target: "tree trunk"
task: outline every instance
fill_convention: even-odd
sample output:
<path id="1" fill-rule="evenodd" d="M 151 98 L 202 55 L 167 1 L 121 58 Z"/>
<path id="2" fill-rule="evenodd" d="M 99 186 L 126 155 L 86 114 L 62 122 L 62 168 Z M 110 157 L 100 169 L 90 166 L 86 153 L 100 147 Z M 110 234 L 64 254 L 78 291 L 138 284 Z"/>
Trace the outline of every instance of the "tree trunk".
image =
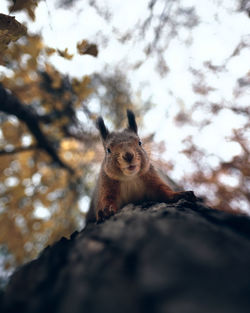
<path id="1" fill-rule="evenodd" d="M 39 258 L 25 265 L 14 274 L 2 298 L 1 313 L 43 313 L 47 312 L 60 313 L 147 313 L 249 313 L 250 307 L 250 217 L 233 215 L 210 209 L 199 203 L 192 203 L 181 200 L 174 204 L 147 204 L 139 206 L 128 205 L 113 217 L 101 224 L 89 224 L 82 232 L 73 234 L 70 240 L 63 239 L 43 252 Z"/>

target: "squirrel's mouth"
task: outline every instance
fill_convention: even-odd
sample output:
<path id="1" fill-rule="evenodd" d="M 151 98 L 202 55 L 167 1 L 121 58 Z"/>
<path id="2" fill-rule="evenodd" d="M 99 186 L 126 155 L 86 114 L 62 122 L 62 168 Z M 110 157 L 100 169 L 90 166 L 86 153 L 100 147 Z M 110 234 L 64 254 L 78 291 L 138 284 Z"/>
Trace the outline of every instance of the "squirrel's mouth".
<path id="1" fill-rule="evenodd" d="M 131 164 L 123 168 L 122 172 L 123 170 L 123 172 L 126 176 L 130 176 L 135 174 L 137 173 L 139 169 L 138 164 Z"/>
<path id="2" fill-rule="evenodd" d="M 134 171 L 136 169 L 136 165 L 131 165 L 126 168 L 130 171 Z"/>

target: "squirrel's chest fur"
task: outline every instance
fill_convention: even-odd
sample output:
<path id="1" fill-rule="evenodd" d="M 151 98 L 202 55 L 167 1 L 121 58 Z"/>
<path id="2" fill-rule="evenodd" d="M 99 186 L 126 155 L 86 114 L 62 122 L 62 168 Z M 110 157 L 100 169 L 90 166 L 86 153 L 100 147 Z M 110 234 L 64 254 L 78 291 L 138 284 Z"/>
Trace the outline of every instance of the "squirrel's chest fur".
<path id="1" fill-rule="evenodd" d="M 143 201 L 145 201 L 146 195 L 146 187 L 142 179 L 138 177 L 139 178 L 132 179 L 128 181 L 125 181 L 121 182 L 120 187 L 120 201 L 119 206 L 121 207 L 129 203 L 135 203 Z"/>

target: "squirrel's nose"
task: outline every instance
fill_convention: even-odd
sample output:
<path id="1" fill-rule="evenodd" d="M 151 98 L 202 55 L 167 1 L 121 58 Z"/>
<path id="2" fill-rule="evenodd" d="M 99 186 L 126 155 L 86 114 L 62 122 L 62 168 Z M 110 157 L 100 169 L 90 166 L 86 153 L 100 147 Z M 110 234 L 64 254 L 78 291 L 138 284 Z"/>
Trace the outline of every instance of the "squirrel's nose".
<path id="1" fill-rule="evenodd" d="M 129 152 L 127 152 L 123 155 L 123 159 L 128 162 L 131 162 L 133 160 L 134 156 L 134 154 Z"/>

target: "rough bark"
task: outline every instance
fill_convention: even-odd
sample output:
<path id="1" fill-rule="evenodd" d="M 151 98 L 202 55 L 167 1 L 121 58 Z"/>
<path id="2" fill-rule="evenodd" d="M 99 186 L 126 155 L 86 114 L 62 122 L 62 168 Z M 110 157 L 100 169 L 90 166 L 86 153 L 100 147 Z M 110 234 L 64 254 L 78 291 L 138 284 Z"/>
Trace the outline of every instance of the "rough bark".
<path id="1" fill-rule="evenodd" d="M 63 313 L 95 313 L 99 312 L 118 313 L 142 313 L 146 312 L 169 313 L 249 313 L 250 302 L 250 217 L 233 215 L 210 209 L 199 203 L 191 203 L 181 200 L 175 204 L 147 204 L 139 206 L 128 205 L 117 214 L 101 224 L 90 224 L 82 232 L 73 234 L 70 240 L 63 239 L 43 252 L 40 257 L 19 269 L 13 276 L 3 297 L 1 312 L 6 313 L 42 313 L 46 312 Z"/>

